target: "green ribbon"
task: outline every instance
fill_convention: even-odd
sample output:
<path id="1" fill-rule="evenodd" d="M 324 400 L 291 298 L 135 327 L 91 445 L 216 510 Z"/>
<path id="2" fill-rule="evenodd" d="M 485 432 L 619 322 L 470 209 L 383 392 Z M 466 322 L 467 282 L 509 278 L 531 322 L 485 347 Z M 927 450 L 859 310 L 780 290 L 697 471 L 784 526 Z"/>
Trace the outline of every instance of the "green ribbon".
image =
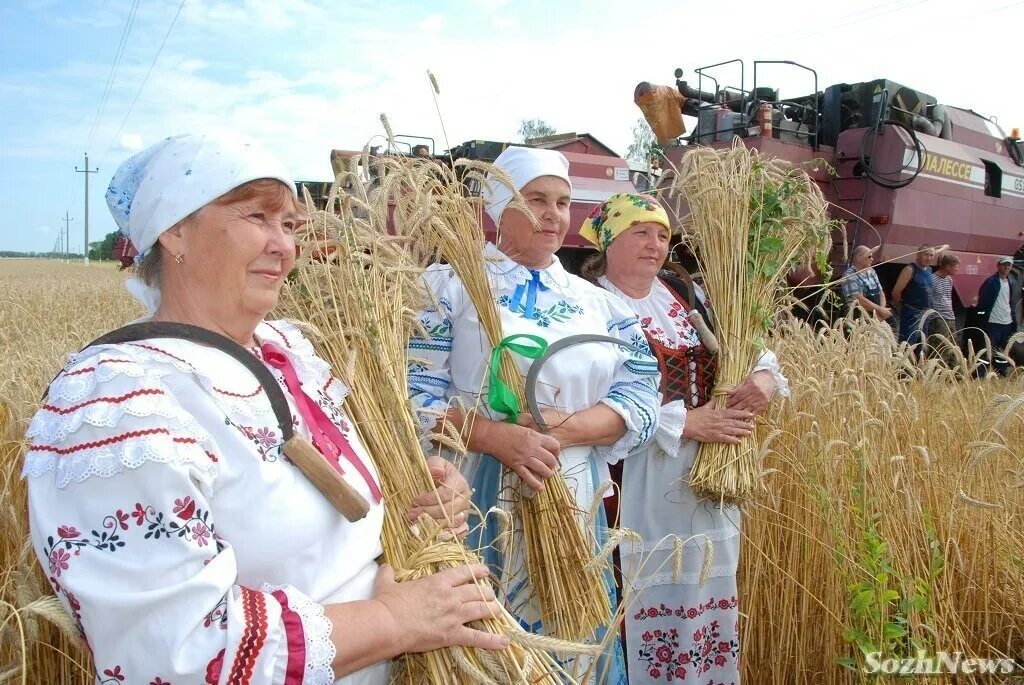
<path id="1" fill-rule="evenodd" d="M 506 349 L 527 358 L 537 359 L 543 356 L 547 349 L 548 345 L 547 341 L 540 336 L 528 334 L 515 334 L 506 337 L 491 351 L 488 396 L 488 405 L 492 410 L 505 414 L 508 422 L 516 422 L 521 409 L 519 399 L 515 393 L 500 377 L 501 356 L 502 350 Z M 514 342 L 521 339 L 529 340 L 531 344 L 526 344 Z"/>

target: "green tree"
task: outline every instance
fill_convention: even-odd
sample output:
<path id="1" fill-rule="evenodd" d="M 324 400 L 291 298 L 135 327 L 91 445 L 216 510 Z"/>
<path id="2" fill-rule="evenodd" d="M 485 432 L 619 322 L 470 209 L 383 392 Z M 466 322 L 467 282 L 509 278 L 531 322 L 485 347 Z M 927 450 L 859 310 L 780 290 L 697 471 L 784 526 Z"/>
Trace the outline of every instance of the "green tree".
<path id="1" fill-rule="evenodd" d="M 662 155 L 663 150 L 645 119 L 639 118 L 634 124 L 632 130 L 633 139 L 627 150 L 627 159 L 643 162 L 649 162 L 653 157 Z"/>
<path id="2" fill-rule="evenodd" d="M 119 233 L 118 231 L 109 232 L 101 241 L 90 242 L 89 249 L 89 254 L 90 260 L 109 260 L 113 259 L 113 248 Z"/>
<path id="3" fill-rule="evenodd" d="M 533 139 L 553 135 L 557 132 L 553 126 L 541 119 L 529 119 L 521 122 L 518 132 L 524 142 Z"/>

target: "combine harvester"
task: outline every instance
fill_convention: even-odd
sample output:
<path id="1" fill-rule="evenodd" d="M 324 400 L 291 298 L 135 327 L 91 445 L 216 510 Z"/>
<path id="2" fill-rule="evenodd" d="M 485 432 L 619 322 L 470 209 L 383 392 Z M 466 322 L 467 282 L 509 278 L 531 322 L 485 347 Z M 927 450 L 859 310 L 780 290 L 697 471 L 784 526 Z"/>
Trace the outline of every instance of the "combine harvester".
<path id="1" fill-rule="evenodd" d="M 791 61 L 755 61 L 749 90 L 745 64 L 739 59 L 695 69 L 696 85 L 683 80 L 683 70 L 677 68 L 675 87 L 639 83 L 633 97 L 657 135 L 669 163 L 676 165 L 693 146 L 727 147 L 738 136 L 746 146 L 773 157 L 804 164 L 833 206 L 833 216 L 846 226 L 835 234 L 831 262 L 838 277 L 845 273 L 851 248 L 859 244 L 876 247 L 877 271 L 886 292 L 890 292 L 900 268 L 911 261 L 920 244 L 946 245 L 962 259 L 961 272 L 954 277 L 954 303 L 960 326 L 978 326 L 974 311 L 981 282 L 995 271 L 998 255 L 1016 256 L 1018 272 L 1024 262 L 1024 147 L 1017 128 L 1008 136 L 995 122 L 973 111 L 939 103 L 935 97 L 885 79 L 852 84 L 840 83 L 819 90 L 816 71 Z M 758 69 L 777 64 L 804 73 L 813 84 L 811 95 L 781 100 L 778 90 L 759 83 Z M 697 118 L 696 128 L 685 139 L 682 114 Z M 719 84 L 723 72 L 738 77 L 737 85 Z"/>

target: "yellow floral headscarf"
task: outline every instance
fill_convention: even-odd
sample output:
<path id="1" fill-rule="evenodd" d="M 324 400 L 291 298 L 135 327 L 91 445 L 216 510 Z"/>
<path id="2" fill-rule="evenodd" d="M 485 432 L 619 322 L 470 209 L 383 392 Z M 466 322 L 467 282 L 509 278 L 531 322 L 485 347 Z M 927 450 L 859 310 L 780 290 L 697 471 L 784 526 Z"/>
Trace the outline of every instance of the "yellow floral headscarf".
<path id="1" fill-rule="evenodd" d="M 616 237 L 633 226 L 642 223 L 652 222 L 660 224 L 671 230 L 671 226 L 666 212 L 653 197 L 647 195 L 622 193 L 611 196 L 594 210 L 582 226 L 579 235 L 596 246 L 599 251 L 604 252 Z"/>

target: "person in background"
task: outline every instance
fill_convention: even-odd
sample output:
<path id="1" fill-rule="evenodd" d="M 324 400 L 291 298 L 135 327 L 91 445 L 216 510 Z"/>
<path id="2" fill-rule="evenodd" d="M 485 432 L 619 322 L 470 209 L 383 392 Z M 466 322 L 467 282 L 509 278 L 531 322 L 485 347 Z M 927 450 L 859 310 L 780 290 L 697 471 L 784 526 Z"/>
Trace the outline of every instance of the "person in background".
<path id="1" fill-rule="evenodd" d="M 855 246 L 852 254 L 851 265 L 847 270 L 842 281 L 842 292 L 845 300 L 851 309 L 859 305 L 867 312 L 876 316 L 882 320 L 889 320 L 892 316 L 892 311 L 888 308 L 885 294 L 882 288 L 877 274 L 872 266 L 875 250 L 864 245 Z"/>
<path id="2" fill-rule="evenodd" d="M 1021 281 L 1012 271 L 1013 259 L 1007 255 L 999 258 L 996 272 L 985 280 L 980 288 L 977 307 L 979 315 L 985 318 L 985 332 L 989 339 L 990 349 L 990 357 L 993 361 L 994 370 L 1001 375 L 1007 375 L 1009 371 L 1008 361 L 999 354 L 1006 346 L 1012 334 L 1017 331 L 1020 319 L 1018 313 L 1022 300 Z"/>
<path id="3" fill-rule="evenodd" d="M 934 275 L 932 290 L 932 307 L 936 313 L 929 319 L 929 347 L 945 359 L 948 365 L 954 363 L 955 357 L 950 346 L 959 347 L 959 337 L 952 303 L 953 283 L 952 278 L 959 270 L 960 258 L 953 253 L 944 253 L 939 257 Z"/>
<path id="4" fill-rule="evenodd" d="M 915 344 L 921 342 L 922 316 L 932 306 L 931 299 L 933 276 L 930 266 L 936 257 L 934 247 L 927 245 L 921 245 L 915 257 L 915 261 L 904 268 L 900 273 L 892 291 L 892 304 L 900 309 L 898 341 Z"/>

